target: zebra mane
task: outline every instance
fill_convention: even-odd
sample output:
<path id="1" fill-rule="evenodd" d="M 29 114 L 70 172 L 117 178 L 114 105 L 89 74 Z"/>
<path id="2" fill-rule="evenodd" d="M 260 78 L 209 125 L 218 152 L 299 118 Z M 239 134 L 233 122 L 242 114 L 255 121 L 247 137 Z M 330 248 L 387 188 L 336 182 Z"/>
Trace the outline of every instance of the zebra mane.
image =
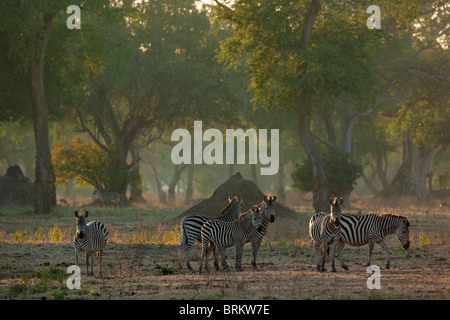
<path id="1" fill-rule="evenodd" d="M 230 205 L 232 205 L 232 204 L 235 199 L 239 199 L 237 198 L 239 197 L 235 196 L 234 197 L 221 211 L 219 215 L 219 216 L 224 215 L 227 210 L 229 209 Z"/>
<path id="2" fill-rule="evenodd" d="M 392 217 L 402 219 L 406 219 L 407 225 L 408 226 L 410 226 L 410 221 L 408 217 L 403 215 L 393 213 L 389 212 L 384 212 L 378 216 L 383 217 Z"/>
<path id="3" fill-rule="evenodd" d="M 248 211 L 241 213 L 239 217 L 236 218 L 236 221 L 238 221 L 244 218 L 245 218 L 245 216 L 249 213 L 251 213 L 252 209 L 249 209 Z"/>

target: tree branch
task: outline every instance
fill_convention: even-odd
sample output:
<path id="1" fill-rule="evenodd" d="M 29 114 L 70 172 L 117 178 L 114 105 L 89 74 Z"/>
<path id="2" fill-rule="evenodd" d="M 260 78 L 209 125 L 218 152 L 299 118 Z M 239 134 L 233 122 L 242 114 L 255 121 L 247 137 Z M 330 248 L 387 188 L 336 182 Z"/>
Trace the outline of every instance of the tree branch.
<path id="1" fill-rule="evenodd" d="M 83 132 L 87 132 L 94 142 L 102 148 L 103 150 L 108 151 L 109 149 L 102 143 L 99 140 L 93 133 L 85 124 L 81 113 L 78 109 L 77 111 L 78 117 L 79 118 L 82 129 Z"/>

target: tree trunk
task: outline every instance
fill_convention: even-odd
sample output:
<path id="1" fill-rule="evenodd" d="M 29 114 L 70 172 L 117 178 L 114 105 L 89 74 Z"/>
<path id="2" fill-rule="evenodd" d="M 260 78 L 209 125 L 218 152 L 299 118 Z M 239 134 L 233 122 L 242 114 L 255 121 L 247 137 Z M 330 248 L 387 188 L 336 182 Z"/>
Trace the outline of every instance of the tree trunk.
<path id="1" fill-rule="evenodd" d="M 284 203 L 286 200 L 285 191 L 284 180 L 285 176 L 284 171 L 284 146 L 283 141 L 280 141 L 279 148 L 280 146 L 279 155 L 279 169 L 278 173 L 276 177 L 276 186 L 277 194 L 276 194 L 280 202 Z"/>
<path id="2" fill-rule="evenodd" d="M 191 164 L 188 168 L 187 179 L 187 184 L 186 193 L 185 204 L 186 206 L 190 206 L 192 201 L 193 193 L 194 190 L 192 189 L 194 188 L 193 183 L 194 171 L 195 165 Z"/>
<path id="3" fill-rule="evenodd" d="M 372 182 L 372 178 L 371 180 L 363 171 L 361 175 L 361 176 L 363 179 L 363 180 L 371 192 L 374 196 L 378 195 L 378 191 Z"/>
<path id="4" fill-rule="evenodd" d="M 173 175 L 169 185 L 168 194 L 168 203 L 170 208 L 174 208 L 175 206 L 175 188 L 181 176 L 182 171 L 189 165 L 185 164 L 182 164 L 184 165 L 175 165 L 174 168 Z"/>
<path id="5" fill-rule="evenodd" d="M 139 172 L 139 160 L 140 162 L 139 148 L 137 138 L 134 138 L 131 144 L 131 149 L 132 169 L 137 170 L 138 174 Z M 130 201 L 136 202 L 139 203 L 146 203 L 145 199 L 143 197 L 142 193 L 142 189 L 137 187 L 137 186 L 133 184 L 131 185 L 130 196 Z"/>
<path id="6" fill-rule="evenodd" d="M 300 115 L 298 118 L 298 124 L 299 134 L 305 151 L 313 167 L 313 206 L 316 212 L 322 212 L 320 211 L 329 212 L 329 202 L 328 187 L 325 172 L 325 164 L 321 155 L 317 149 L 312 136 L 310 128 L 310 118 L 304 115 Z"/>
<path id="7" fill-rule="evenodd" d="M 388 162 L 387 153 L 388 152 L 384 151 L 375 155 L 376 165 L 376 171 L 380 181 L 381 181 L 382 187 L 384 191 L 385 191 L 389 190 L 389 186 L 388 177 L 387 172 L 388 174 Z"/>
<path id="8" fill-rule="evenodd" d="M 125 203 L 127 202 L 126 192 L 127 192 L 128 181 L 127 177 L 130 171 L 130 166 L 127 162 L 127 158 L 129 146 L 123 139 L 117 137 L 115 142 L 116 146 L 116 150 L 113 155 L 114 159 L 112 168 L 118 172 L 117 178 L 112 181 L 113 185 L 109 187 L 107 191 L 114 191 L 120 194 L 120 202 Z"/>
<path id="9" fill-rule="evenodd" d="M 321 155 L 315 145 L 310 128 L 310 118 L 304 114 L 298 115 L 298 126 L 300 138 L 306 153 L 313 167 L 313 206 L 316 212 L 325 211 L 329 211 L 328 196 L 328 189 L 326 177 L 324 169 L 324 162 Z M 305 17 L 300 42 L 300 50 L 308 51 L 313 25 L 321 7 L 321 0 L 312 0 L 309 10 Z M 307 72 L 307 63 L 303 61 L 297 65 L 298 77 L 302 77 Z M 304 105 L 302 109 L 310 109 L 311 106 L 304 102 Z"/>
<path id="10" fill-rule="evenodd" d="M 155 178 L 156 186 L 158 193 L 160 204 L 167 204 L 166 195 L 165 191 L 163 190 L 161 181 L 158 170 L 157 169 L 156 152 L 152 147 L 150 160 L 149 162 Z"/>
<path id="11" fill-rule="evenodd" d="M 33 208 L 35 213 L 50 213 L 56 205 L 56 198 L 55 175 L 52 163 L 49 143 L 48 126 L 48 106 L 45 98 L 44 83 L 44 58 L 52 22 L 55 16 L 49 16 L 44 19 L 45 24 L 43 28 L 36 32 L 34 39 L 34 43 L 33 56 L 31 60 L 28 84 L 29 84 L 28 92 L 33 122 L 34 134 L 36 146 L 36 157 L 35 180 L 33 187 Z"/>
<path id="12" fill-rule="evenodd" d="M 432 159 L 439 149 L 440 148 L 434 148 L 428 145 L 417 146 L 408 135 L 402 140 L 403 153 L 401 165 L 393 179 L 386 193 L 388 195 L 401 195 L 419 197 L 427 197 L 431 195 L 427 187 L 427 176 L 429 173 L 429 167 Z"/>

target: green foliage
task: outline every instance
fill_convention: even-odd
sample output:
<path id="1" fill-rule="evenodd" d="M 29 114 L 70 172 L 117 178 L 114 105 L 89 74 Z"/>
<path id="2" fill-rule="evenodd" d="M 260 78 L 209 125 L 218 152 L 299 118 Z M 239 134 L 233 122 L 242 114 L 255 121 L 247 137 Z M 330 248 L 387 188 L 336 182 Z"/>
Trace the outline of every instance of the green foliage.
<path id="1" fill-rule="evenodd" d="M 229 19 L 226 12 L 218 15 L 226 21 L 230 20 L 236 25 L 233 35 L 222 42 L 218 59 L 231 66 L 245 64 L 251 81 L 250 87 L 254 92 L 253 102 L 268 108 L 289 109 L 305 113 L 311 113 L 309 101 L 317 103 L 327 99 L 338 98 L 343 94 L 347 97 L 362 99 L 378 80 L 370 57 L 384 41 L 384 31 L 367 32 L 363 15 L 347 14 L 350 6 L 341 4 L 325 8 L 321 11 L 314 25 L 309 48 L 302 48 L 301 39 L 304 18 L 309 6 L 310 1 L 266 1 L 262 4 L 249 0 L 234 4 L 233 18 Z"/>
<path id="2" fill-rule="evenodd" d="M 62 269 L 60 269 L 53 267 L 48 267 L 41 270 L 36 273 L 36 277 L 40 278 L 41 280 L 45 280 L 49 281 L 52 280 L 56 280 L 62 284 L 65 280 L 67 276 L 66 271 Z"/>
<path id="3" fill-rule="evenodd" d="M 440 48 L 435 48 L 424 52 L 413 67 L 411 67 L 408 73 L 408 81 L 407 85 L 408 97 L 402 101 L 395 119 L 395 123 L 401 134 L 407 133 L 414 141 L 415 145 L 431 145 L 435 147 L 447 148 L 450 144 L 450 135 L 446 134 L 450 125 L 450 105 L 449 107 L 450 91 L 450 61 L 447 50 Z"/>
<path id="4" fill-rule="evenodd" d="M 330 193 L 340 194 L 353 189 L 356 185 L 356 181 L 362 173 L 363 167 L 351 161 L 348 156 L 344 156 L 336 151 L 326 153 L 324 156 L 325 166 L 325 172 Z M 299 190 L 308 192 L 313 190 L 313 168 L 309 159 L 305 158 L 302 162 L 295 165 L 295 169 L 292 173 L 291 176 L 294 182 L 294 187 Z"/>
<path id="5" fill-rule="evenodd" d="M 109 153 L 93 142 L 85 139 L 77 135 L 69 144 L 57 143 L 52 150 L 52 155 L 56 176 L 56 184 L 63 184 L 73 177 L 76 177 L 78 183 L 82 184 L 86 183 L 101 191 L 110 190 L 117 190 L 117 186 L 123 183 L 139 187 L 141 183 L 139 171 L 127 168 L 123 169 L 117 167 L 114 162 L 115 158 Z"/>

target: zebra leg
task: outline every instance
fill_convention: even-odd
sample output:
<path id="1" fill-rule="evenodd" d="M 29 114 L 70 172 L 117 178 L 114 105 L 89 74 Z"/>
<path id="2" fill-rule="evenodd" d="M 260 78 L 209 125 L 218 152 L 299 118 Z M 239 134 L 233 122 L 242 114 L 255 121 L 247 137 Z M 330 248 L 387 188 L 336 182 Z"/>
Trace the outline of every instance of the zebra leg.
<path id="1" fill-rule="evenodd" d="M 214 264 L 215 270 L 218 271 L 220 270 L 218 260 L 216 254 L 216 249 L 215 245 L 214 248 L 212 243 L 210 244 L 211 248 L 210 250 L 212 250 L 213 254 Z"/>
<path id="2" fill-rule="evenodd" d="M 367 265 L 368 266 L 372 265 L 371 264 L 371 259 L 374 247 L 375 242 L 371 240 L 369 242 L 369 259 Z"/>
<path id="3" fill-rule="evenodd" d="M 317 271 L 320 271 L 321 260 L 322 248 L 322 244 L 318 242 L 315 242 L 314 244 L 315 252 L 316 250 L 317 262 L 316 267 Z"/>
<path id="4" fill-rule="evenodd" d="M 191 250 L 192 250 L 193 245 L 188 239 L 188 242 L 185 248 L 185 255 L 186 265 L 188 268 L 188 269 L 192 271 L 193 270 L 190 264 L 189 258 Z"/>
<path id="5" fill-rule="evenodd" d="M 253 256 L 252 265 L 255 271 L 256 269 L 257 271 L 257 267 L 256 260 L 257 254 L 262 241 L 262 238 L 257 238 L 256 240 L 254 239 L 253 238 L 251 242 L 252 246 L 252 252 Z"/>
<path id="6" fill-rule="evenodd" d="M 78 266 L 79 264 L 79 258 L 78 251 L 75 247 L 75 265 Z"/>
<path id="7" fill-rule="evenodd" d="M 341 240 L 337 243 L 336 252 L 337 256 L 342 268 L 345 270 L 349 270 L 348 266 L 345 264 L 343 259 L 342 258 L 342 252 L 345 245 L 345 242 Z"/>
<path id="8" fill-rule="evenodd" d="M 229 268 L 226 261 L 225 251 L 226 249 L 224 248 L 219 249 L 221 250 L 222 264 L 223 270 L 227 270 Z"/>
<path id="9" fill-rule="evenodd" d="M 324 268 L 326 257 L 330 256 L 329 255 L 330 246 L 325 242 L 323 242 L 322 245 L 321 259 L 320 268 L 320 272 L 322 272 L 326 271 L 325 266 Z"/>
<path id="10" fill-rule="evenodd" d="M 237 271 L 242 271 L 241 262 L 242 255 L 243 249 L 244 244 L 237 244 L 235 245 L 236 249 L 236 256 L 235 267 Z"/>
<path id="11" fill-rule="evenodd" d="M 385 248 L 386 254 L 386 269 L 389 269 L 390 267 L 390 252 L 389 247 L 388 249 L 386 242 L 385 244 L 384 240 L 382 240 L 378 242 L 378 246 L 379 244 L 384 250 Z"/>
<path id="12" fill-rule="evenodd" d="M 336 242 L 332 244 L 332 248 L 331 252 L 332 258 L 332 272 L 337 272 L 336 268 L 335 267 L 335 255 L 336 247 L 338 243 L 337 240 Z"/>

